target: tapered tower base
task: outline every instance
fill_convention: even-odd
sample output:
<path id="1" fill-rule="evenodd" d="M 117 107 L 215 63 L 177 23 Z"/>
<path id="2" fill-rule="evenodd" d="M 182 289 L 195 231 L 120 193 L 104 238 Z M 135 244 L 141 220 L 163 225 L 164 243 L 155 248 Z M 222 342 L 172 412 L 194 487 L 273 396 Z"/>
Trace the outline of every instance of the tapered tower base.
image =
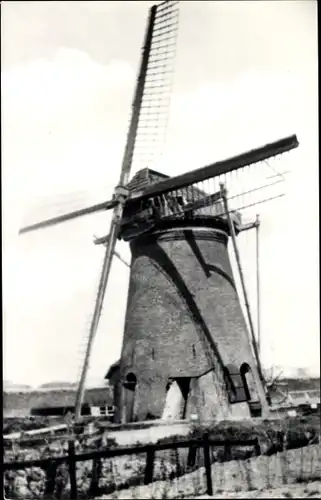
<path id="1" fill-rule="evenodd" d="M 173 220 L 164 222 L 152 231 L 131 240 L 132 261 L 125 327 L 118 379 L 115 383 L 116 405 L 119 409 L 118 419 L 123 422 L 160 418 L 172 419 L 187 418 L 192 415 L 202 420 L 226 418 L 235 416 L 246 417 L 267 414 L 268 408 L 263 387 L 258 375 L 245 321 L 239 301 L 227 249 L 228 227 L 226 222 L 210 217 L 196 216 L 189 220 Z"/>

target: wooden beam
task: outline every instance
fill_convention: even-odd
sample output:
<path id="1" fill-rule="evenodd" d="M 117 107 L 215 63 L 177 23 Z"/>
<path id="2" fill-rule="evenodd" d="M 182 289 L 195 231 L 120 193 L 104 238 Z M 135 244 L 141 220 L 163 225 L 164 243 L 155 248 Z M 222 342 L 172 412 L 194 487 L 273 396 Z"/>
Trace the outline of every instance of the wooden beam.
<path id="1" fill-rule="evenodd" d="M 182 207 L 182 212 L 186 212 L 193 211 L 210 206 L 211 206 L 218 202 L 221 198 L 221 193 L 220 191 L 207 196 L 206 196 L 198 200 L 189 203 L 185 206 Z"/>
<path id="2" fill-rule="evenodd" d="M 291 150 L 299 145 L 296 134 L 277 141 L 228 159 L 211 164 L 175 177 L 172 177 L 158 183 L 149 186 L 140 192 L 136 192 L 131 193 L 128 202 L 131 200 L 139 201 L 146 198 L 163 194 L 167 192 L 177 190 L 214 177 L 228 173 L 251 164 L 259 162 Z"/>
<path id="3" fill-rule="evenodd" d="M 128 217 L 124 217 L 122 220 L 122 224 L 127 226 L 132 223 L 137 222 L 148 221 L 152 223 L 159 219 L 163 219 L 181 215 L 184 213 L 192 212 L 199 209 L 214 205 L 221 199 L 221 192 L 217 192 L 210 195 L 205 196 L 198 200 L 187 203 L 186 205 L 180 206 L 180 209 L 174 211 L 168 215 L 165 215 L 165 212 L 160 212 L 158 219 L 151 214 L 151 209 L 149 208 L 142 210 L 138 211 L 132 215 Z M 104 238 L 95 239 L 95 244 L 105 243 L 106 239 Z"/>
<path id="4" fill-rule="evenodd" d="M 52 226 L 57 224 L 75 219 L 82 216 L 89 215 L 95 213 L 99 211 L 107 210 L 113 208 L 117 205 L 118 201 L 117 199 L 105 202 L 98 204 L 82 209 L 49 219 L 21 228 L 18 234 L 22 234 L 36 230 Z"/>
<path id="5" fill-rule="evenodd" d="M 256 271 L 257 305 L 257 346 L 259 358 L 261 359 L 261 328 L 260 295 L 260 270 L 259 247 L 259 238 L 260 218 L 257 213 L 255 222 L 256 234 Z"/>
<path id="6" fill-rule="evenodd" d="M 253 229 L 257 227 L 258 223 L 256 220 L 255 222 L 247 223 L 248 224 L 243 224 L 238 228 L 238 232 L 241 232 Z"/>

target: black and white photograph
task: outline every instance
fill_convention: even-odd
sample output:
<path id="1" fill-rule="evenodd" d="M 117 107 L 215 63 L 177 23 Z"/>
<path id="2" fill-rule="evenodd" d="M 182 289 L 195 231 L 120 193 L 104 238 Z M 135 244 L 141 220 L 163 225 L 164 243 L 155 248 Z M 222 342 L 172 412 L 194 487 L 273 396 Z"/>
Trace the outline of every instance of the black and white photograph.
<path id="1" fill-rule="evenodd" d="M 109 0 L 2 0 L 1 5 L 1 113 L 3 376 L 3 498 L 57 500 L 263 498 L 321 498 L 319 251 L 318 2 L 314 0 L 113 1 Z"/>

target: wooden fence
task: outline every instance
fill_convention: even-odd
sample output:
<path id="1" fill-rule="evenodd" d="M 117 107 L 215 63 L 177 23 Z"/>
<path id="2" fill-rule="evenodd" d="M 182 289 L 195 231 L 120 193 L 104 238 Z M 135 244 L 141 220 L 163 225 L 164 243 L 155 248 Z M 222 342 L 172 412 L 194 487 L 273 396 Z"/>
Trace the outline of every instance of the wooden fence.
<path id="1" fill-rule="evenodd" d="M 213 495 L 213 490 L 211 468 L 211 462 L 210 449 L 213 447 L 224 447 L 225 451 L 225 455 L 227 459 L 231 456 L 231 450 L 233 446 L 244 447 L 253 447 L 256 455 L 261 453 L 258 439 L 246 440 L 212 440 L 206 432 L 200 439 L 188 439 L 164 443 L 143 445 L 138 445 L 131 447 L 124 447 L 105 449 L 100 449 L 79 454 L 75 454 L 75 440 L 69 440 L 68 445 L 68 455 L 51 458 L 9 462 L 3 462 L 3 470 L 8 471 L 19 470 L 31 467 L 39 467 L 46 471 L 46 485 L 45 494 L 54 494 L 57 467 L 63 463 L 67 463 L 70 480 L 70 499 L 77 500 L 78 496 L 76 472 L 76 463 L 86 461 L 92 460 L 92 471 L 91 484 L 88 493 L 91 496 L 99 495 L 99 482 L 102 466 L 101 459 L 112 458 L 128 455 L 146 454 L 146 460 L 144 476 L 144 484 L 147 485 L 153 482 L 155 454 L 157 451 L 172 450 L 177 450 L 181 448 L 188 448 L 188 465 L 192 466 L 195 460 L 197 450 L 201 448 L 203 451 L 204 465 L 206 474 L 206 490 L 208 495 Z"/>

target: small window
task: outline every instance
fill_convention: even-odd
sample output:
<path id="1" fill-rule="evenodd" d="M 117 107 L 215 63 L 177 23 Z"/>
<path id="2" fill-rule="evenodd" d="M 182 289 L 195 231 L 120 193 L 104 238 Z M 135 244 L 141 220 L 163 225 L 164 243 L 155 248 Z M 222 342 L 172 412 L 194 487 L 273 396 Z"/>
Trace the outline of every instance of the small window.
<path id="1" fill-rule="evenodd" d="M 232 364 L 225 367 L 225 380 L 230 403 L 238 403 L 247 401 L 247 396 L 245 392 L 243 381 L 239 370 Z"/>
<path id="2" fill-rule="evenodd" d="M 192 348 L 193 357 L 196 358 L 196 353 L 195 346 L 193 343 Z"/>
<path id="3" fill-rule="evenodd" d="M 123 383 L 124 387 L 130 390 L 134 391 L 136 387 L 137 379 L 134 373 L 128 373 L 124 382 Z"/>
<path id="4" fill-rule="evenodd" d="M 247 397 L 248 401 L 260 401 L 260 398 L 258 393 L 255 379 L 252 372 L 251 368 L 247 363 L 243 363 L 241 367 L 240 368 L 240 372 Z"/>
<path id="5" fill-rule="evenodd" d="M 153 347 L 152 349 L 152 358 L 154 361 L 155 357 L 155 351 Z"/>
<path id="6" fill-rule="evenodd" d="M 205 405 L 205 395 L 204 391 L 202 391 L 202 395 L 203 405 Z"/>

